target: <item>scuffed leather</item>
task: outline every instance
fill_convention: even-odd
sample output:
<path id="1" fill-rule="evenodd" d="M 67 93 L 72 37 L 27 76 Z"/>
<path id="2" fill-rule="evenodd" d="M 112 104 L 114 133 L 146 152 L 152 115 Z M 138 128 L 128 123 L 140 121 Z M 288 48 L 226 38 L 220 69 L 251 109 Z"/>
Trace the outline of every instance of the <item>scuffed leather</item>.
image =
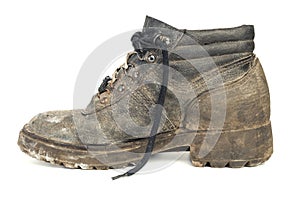
<path id="1" fill-rule="evenodd" d="M 160 21 L 147 16 L 142 33 L 149 38 L 149 43 L 140 43 L 133 48 L 144 48 L 156 55 L 156 64 L 161 64 L 161 50 L 155 50 L 155 46 L 148 46 L 158 33 L 169 38 L 171 43 L 167 42 L 165 47 L 170 51 L 170 67 L 181 74 L 192 83 L 196 92 L 199 97 L 207 90 L 206 84 L 199 73 L 209 73 L 215 70 L 220 71 L 225 84 L 234 82 L 241 79 L 247 75 L 253 66 L 253 62 L 255 57 L 253 53 L 254 47 L 254 27 L 246 25 L 234 28 L 209 30 L 180 30 Z M 118 100 L 131 96 L 129 103 L 132 119 L 141 126 L 145 126 L 150 123 L 149 113 L 149 109 L 156 101 L 159 89 L 156 84 L 150 84 L 133 92 L 129 90 L 126 91 L 116 98 L 112 98 L 109 93 L 103 93 L 100 98 L 107 98 L 108 102 L 104 105 L 96 94 L 89 105 L 85 110 L 63 111 L 53 111 L 40 114 L 33 118 L 27 127 L 28 131 L 35 133 L 51 140 L 75 144 L 79 143 L 88 144 L 98 144 L 103 145 L 137 138 L 147 137 L 150 133 L 141 131 L 140 135 L 130 135 L 122 130 L 122 126 L 127 126 L 126 119 L 124 119 L 124 123 L 116 124 L 112 112 L 112 105 L 118 104 Z M 201 99 L 189 99 L 186 95 L 186 87 L 174 82 L 174 86 L 185 101 L 186 110 L 180 110 L 180 101 L 171 90 L 168 90 L 165 102 L 165 111 L 164 115 L 166 120 L 160 132 L 175 132 L 178 128 L 188 123 L 181 123 L 184 118 L 185 112 L 189 112 L 189 105 L 199 101 Z M 133 55 L 127 62 L 136 66 L 128 71 L 129 76 L 140 69 L 139 66 L 148 63 L 144 60 L 138 59 L 137 55 Z M 132 83 L 124 77 L 120 77 L 114 88 L 117 89 L 122 83 L 126 87 Z M 210 117 L 203 115 L 201 119 L 203 123 L 198 126 L 201 128 L 207 128 L 207 122 L 204 120 Z M 160 74 L 155 71 L 151 76 L 159 78 Z M 154 34 L 152 38 L 150 34 Z M 161 47 L 161 43 L 157 45 Z M 194 66 L 198 66 L 197 70 Z"/>

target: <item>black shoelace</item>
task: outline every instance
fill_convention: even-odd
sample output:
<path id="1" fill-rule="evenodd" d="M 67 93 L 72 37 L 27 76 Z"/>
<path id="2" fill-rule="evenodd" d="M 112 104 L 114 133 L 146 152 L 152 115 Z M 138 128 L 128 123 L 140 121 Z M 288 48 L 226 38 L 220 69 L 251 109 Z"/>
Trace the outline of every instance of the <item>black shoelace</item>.
<path id="1" fill-rule="evenodd" d="M 110 76 L 106 76 L 103 80 L 103 81 L 99 87 L 98 90 L 99 94 L 100 94 L 106 91 L 107 86 L 109 81 L 113 80 L 112 79 Z"/>
<path id="2" fill-rule="evenodd" d="M 163 76 L 159 94 L 156 104 L 160 105 L 155 111 L 154 116 L 154 120 L 150 133 L 147 144 L 145 153 L 142 159 L 138 162 L 136 166 L 125 173 L 111 178 L 115 180 L 122 177 L 129 176 L 133 175 L 143 168 L 149 160 L 151 156 L 154 147 L 156 136 L 159 126 L 161 119 L 166 94 L 167 90 L 168 79 L 169 73 L 169 62 L 168 51 L 166 50 L 162 50 L 163 62 L 164 67 L 163 68 Z"/>
<path id="3" fill-rule="evenodd" d="M 129 176 L 133 175 L 143 168 L 149 160 L 153 151 L 156 137 L 157 133 L 161 120 L 163 108 L 165 101 L 165 97 L 166 95 L 169 76 L 169 58 L 168 51 L 164 48 L 167 43 L 168 45 L 168 38 L 163 36 L 159 33 L 149 32 L 139 32 L 135 33 L 131 39 L 132 43 L 134 47 L 135 51 L 140 59 L 146 54 L 143 50 L 148 49 L 162 49 L 162 54 L 163 62 L 162 60 L 163 68 L 163 73 L 162 82 L 160 90 L 156 104 L 159 105 L 154 112 L 153 124 L 148 138 L 148 142 L 146 148 L 143 158 L 136 164 L 136 166 L 125 173 L 111 178 L 115 180 L 122 177 Z M 108 90 L 108 84 L 115 81 L 115 77 L 112 78 L 107 75 L 98 89 L 99 94 L 100 94 Z M 160 38 L 160 40 L 156 39 Z"/>

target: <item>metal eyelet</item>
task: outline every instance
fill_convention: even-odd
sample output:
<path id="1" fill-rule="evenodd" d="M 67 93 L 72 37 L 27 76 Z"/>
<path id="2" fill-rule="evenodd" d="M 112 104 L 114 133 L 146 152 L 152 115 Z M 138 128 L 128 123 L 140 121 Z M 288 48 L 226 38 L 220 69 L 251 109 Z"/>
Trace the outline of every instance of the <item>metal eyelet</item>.
<path id="1" fill-rule="evenodd" d="M 138 78 L 139 76 L 139 71 L 135 71 L 133 74 L 134 78 Z"/>
<path id="2" fill-rule="evenodd" d="M 153 63 L 156 59 L 156 57 L 152 54 L 151 54 L 147 57 L 147 61 L 151 63 Z"/>
<path id="3" fill-rule="evenodd" d="M 133 64 L 129 63 L 127 65 L 128 68 L 133 68 L 135 66 Z"/>
<path id="4" fill-rule="evenodd" d="M 100 103 L 105 104 L 109 103 L 108 102 L 108 98 L 106 97 L 104 97 L 100 99 Z"/>
<path id="5" fill-rule="evenodd" d="M 123 92 L 125 88 L 125 87 L 122 83 L 118 88 L 117 90 L 120 92 Z"/>

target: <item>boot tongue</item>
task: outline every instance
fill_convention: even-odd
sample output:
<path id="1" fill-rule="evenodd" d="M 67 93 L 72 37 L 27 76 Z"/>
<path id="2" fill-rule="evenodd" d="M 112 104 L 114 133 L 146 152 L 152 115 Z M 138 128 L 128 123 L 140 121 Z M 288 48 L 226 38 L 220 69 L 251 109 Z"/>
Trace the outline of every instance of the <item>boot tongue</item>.
<path id="1" fill-rule="evenodd" d="M 156 19 L 149 16 L 146 16 L 145 23 L 144 21 L 143 31 L 140 33 L 135 34 L 132 38 L 133 44 L 134 48 L 157 48 L 170 49 L 174 48 L 183 35 L 184 33 L 176 28 L 161 21 Z"/>

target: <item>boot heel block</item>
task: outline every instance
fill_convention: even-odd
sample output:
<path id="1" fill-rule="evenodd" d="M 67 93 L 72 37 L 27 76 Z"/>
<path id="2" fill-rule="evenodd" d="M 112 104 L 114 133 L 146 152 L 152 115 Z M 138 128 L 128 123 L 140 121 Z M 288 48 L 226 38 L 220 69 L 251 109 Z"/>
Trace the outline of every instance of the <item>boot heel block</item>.
<path id="1" fill-rule="evenodd" d="M 263 126 L 256 128 L 244 130 L 226 131 L 222 131 L 218 138 L 214 146 L 212 146 L 214 142 L 210 142 L 217 136 L 208 131 L 198 132 L 193 142 L 190 147 L 190 157 L 193 165 L 197 167 L 203 167 L 207 166 L 220 168 L 225 167 L 238 168 L 246 166 L 249 167 L 253 167 L 259 165 L 263 163 L 269 159 L 273 151 L 272 139 L 271 122 Z M 209 153 L 205 155 L 205 152 L 209 152 Z"/>

